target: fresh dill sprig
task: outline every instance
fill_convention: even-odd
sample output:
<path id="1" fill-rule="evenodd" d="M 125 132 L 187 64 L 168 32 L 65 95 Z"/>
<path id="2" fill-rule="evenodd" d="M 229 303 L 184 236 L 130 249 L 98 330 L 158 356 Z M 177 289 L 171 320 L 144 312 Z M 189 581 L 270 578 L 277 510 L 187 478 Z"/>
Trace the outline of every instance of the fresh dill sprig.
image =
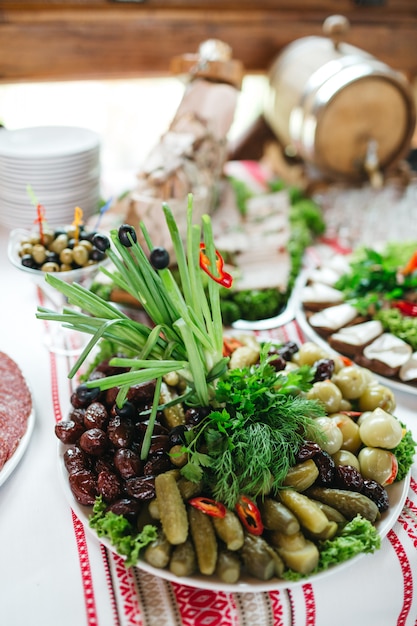
<path id="1" fill-rule="evenodd" d="M 319 442 L 323 435 L 313 419 L 325 414 L 321 403 L 306 399 L 299 389 L 308 390 L 312 385 L 312 368 L 306 367 L 287 373 L 277 373 L 262 350 L 260 363 L 250 367 L 230 370 L 218 380 L 216 391 L 216 400 L 221 407 L 211 412 L 200 425 L 197 434 L 185 448 L 189 456 L 189 462 L 181 471 L 187 478 L 200 480 L 202 476 L 206 476 L 214 497 L 232 508 L 242 493 L 254 497 L 280 487 L 289 469 L 295 462 L 295 454 L 308 434 L 314 434 Z M 199 465 L 200 444 L 203 439 L 208 454 L 203 458 L 205 471 Z"/>

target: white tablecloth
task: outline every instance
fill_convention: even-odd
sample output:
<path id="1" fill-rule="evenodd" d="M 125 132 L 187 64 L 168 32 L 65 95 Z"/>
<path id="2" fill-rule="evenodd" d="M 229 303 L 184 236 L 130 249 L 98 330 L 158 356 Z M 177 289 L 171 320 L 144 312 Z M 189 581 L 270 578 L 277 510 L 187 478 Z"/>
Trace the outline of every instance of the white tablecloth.
<path id="1" fill-rule="evenodd" d="M 417 464 L 404 508 L 398 521 L 385 539 L 380 550 L 314 583 L 269 593 L 230 594 L 194 589 L 155 578 L 134 568 L 126 570 L 120 559 L 102 547 L 73 514 L 60 482 L 56 438 L 54 432 L 55 421 L 69 409 L 70 384 L 66 376 L 68 365 L 67 357 L 51 354 L 45 346 L 43 323 L 36 319 L 37 293 L 30 279 L 9 264 L 6 253 L 8 233 L 3 228 L 0 232 L 1 299 L 0 314 L 0 348 L 18 363 L 33 391 L 36 414 L 36 422 L 30 443 L 22 459 L 10 477 L 0 488 L 0 534 L 1 548 L 0 571 L 0 623 L 5 626 L 40 624 L 44 626 L 247 626 L 378 626 L 410 626 L 417 623 Z M 398 417 L 409 425 L 417 437 L 417 396 L 396 392 Z M 298 330 L 293 323 L 285 330 L 290 336 L 298 336 Z"/>

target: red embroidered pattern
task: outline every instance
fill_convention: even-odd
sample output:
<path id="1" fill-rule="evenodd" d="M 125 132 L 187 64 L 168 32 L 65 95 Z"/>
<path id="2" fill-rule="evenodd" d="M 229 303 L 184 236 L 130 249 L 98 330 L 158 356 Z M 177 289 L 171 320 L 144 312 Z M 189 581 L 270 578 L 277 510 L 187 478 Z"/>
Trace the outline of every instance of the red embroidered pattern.
<path id="1" fill-rule="evenodd" d="M 232 596 L 225 593 L 199 589 L 172 583 L 172 587 L 181 616 L 182 620 L 183 626 L 233 626 L 234 622 L 231 616 L 231 600 Z"/>
<path id="2" fill-rule="evenodd" d="M 281 599 L 280 591 L 270 591 L 269 594 L 269 598 L 271 603 L 271 607 L 273 616 L 273 626 L 284 626 L 283 611 L 283 607 Z"/>
<path id="3" fill-rule="evenodd" d="M 111 557 L 115 565 L 115 570 L 117 578 L 118 586 L 122 598 L 123 608 L 123 612 L 126 626 L 143 626 L 144 622 L 141 615 L 141 610 L 136 593 L 135 582 L 132 568 L 126 568 L 124 561 L 120 556 L 112 552 Z"/>
<path id="4" fill-rule="evenodd" d="M 78 550 L 81 573 L 87 616 L 87 622 L 88 626 L 95 626 L 98 624 L 92 579 L 84 528 L 72 510 L 71 511 L 73 524 L 76 540 Z M 50 352 L 51 389 L 55 422 L 61 421 L 62 417 L 61 408 L 59 398 L 59 393 L 56 356 Z"/>
<path id="5" fill-rule="evenodd" d="M 119 626 L 120 622 L 117 609 L 117 605 L 114 593 L 110 571 L 109 566 L 108 553 L 104 545 L 100 543 L 100 549 L 103 561 L 103 565 L 105 572 L 106 579 L 110 601 L 111 606 L 114 619 L 114 625 Z"/>
<path id="6" fill-rule="evenodd" d="M 311 584 L 306 584 L 302 587 L 306 605 L 306 626 L 313 626 L 316 622 L 316 608 L 313 588 Z"/>
<path id="7" fill-rule="evenodd" d="M 98 625 L 98 621 L 95 602 L 94 594 L 91 571 L 84 529 L 83 525 L 72 510 L 72 516 L 78 551 L 82 578 L 87 616 L 87 622 L 88 626 L 94 626 Z"/>
<path id="8" fill-rule="evenodd" d="M 407 618 L 409 614 L 412 601 L 413 591 L 413 585 L 412 574 L 410 564 L 404 548 L 399 538 L 393 530 L 390 530 L 387 536 L 393 547 L 398 558 L 400 565 L 403 577 L 404 592 L 403 599 L 403 606 L 397 621 L 397 626 L 405 626 Z"/>

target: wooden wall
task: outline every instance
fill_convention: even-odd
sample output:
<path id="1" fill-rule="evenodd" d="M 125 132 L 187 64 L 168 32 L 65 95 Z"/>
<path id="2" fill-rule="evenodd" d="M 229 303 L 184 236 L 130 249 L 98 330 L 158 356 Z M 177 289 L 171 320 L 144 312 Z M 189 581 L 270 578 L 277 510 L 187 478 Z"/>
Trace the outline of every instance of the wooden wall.
<path id="1" fill-rule="evenodd" d="M 121 0 L 0 0 L 0 82 L 36 81 L 169 75 L 171 58 L 180 54 L 196 52 L 200 43 L 209 38 L 220 38 L 232 47 L 234 57 L 242 61 L 247 73 L 265 72 L 281 49 L 295 39 L 310 35 L 321 35 L 324 18 L 336 13 L 342 14 L 350 20 L 351 28 L 345 40 L 372 54 L 392 67 L 403 71 L 411 78 L 417 77 L 417 0 L 144 0 L 137 2 Z"/>

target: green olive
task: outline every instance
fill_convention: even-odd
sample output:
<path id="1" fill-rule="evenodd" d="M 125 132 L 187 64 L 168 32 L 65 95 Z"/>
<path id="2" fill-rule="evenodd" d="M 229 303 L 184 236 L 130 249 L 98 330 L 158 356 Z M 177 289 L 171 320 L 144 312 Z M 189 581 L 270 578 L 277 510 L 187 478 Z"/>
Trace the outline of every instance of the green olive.
<path id="1" fill-rule="evenodd" d="M 402 426 L 398 420 L 384 410 L 378 407 L 362 422 L 359 428 L 359 433 L 363 443 L 367 446 L 391 449 L 395 448 L 401 441 L 403 434 Z"/>
<path id="2" fill-rule="evenodd" d="M 23 242 L 20 247 L 19 252 L 19 256 L 21 256 L 28 255 L 26 254 L 32 255 L 33 248 L 33 244 L 32 244 L 29 242 Z"/>
<path id="3" fill-rule="evenodd" d="M 325 436 L 325 441 L 321 444 L 321 448 L 329 454 L 332 455 L 336 453 L 341 448 L 343 441 L 343 436 L 342 432 L 338 427 L 336 421 L 335 421 L 328 417 L 323 416 L 315 419 L 315 423 L 319 425 Z"/>
<path id="4" fill-rule="evenodd" d="M 32 254 L 33 258 L 36 262 L 38 265 L 42 265 L 45 262 L 46 258 L 46 250 L 44 246 L 40 244 L 35 244 L 32 249 Z"/>
<path id="5" fill-rule="evenodd" d="M 357 456 L 348 450 L 341 449 L 331 456 L 337 466 L 351 466 L 360 471 L 360 465 Z"/>
<path id="6" fill-rule="evenodd" d="M 79 241 L 78 245 L 83 246 L 86 248 L 89 253 L 92 251 L 94 246 L 93 245 L 89 240 L 83 239 Z"/>
<path id="7" fill-rule="evenodd" d="M 309 365 L 311 366 L 317 361 L 324 358 L 328 358 L 328 354 L 319 346 L 313 342 L 306 342 L 300 346 L 297 356 L 297 361 L 301 367 L 301 365 Z"/>
<path id="8" fill-rule="evenodd" d="M 80 266 L 85 266 L 88 262 L 89 258 L 89 254 L 87 248 L 82 245 L 78 244 L 74 246 L 73 251 L 73 259 L 75 263 Z"/>
<path id="9" fill-rule="evenodd" d="M 390 389 L 378 383 L 371 383 L 360 397 L 358 402 L 360 411 L 372 411 L 378 407 L 380 407 L 387 411 L 392 413 L 395 409 L 396 405 L 394 394 Z"/>
<path id="10" fill-rule="evenodd" d="M 41 270 L 44 272 L 58 272 L 60 271 L 60 267 L 57 263 L 53 262 L 46 262 L 48 263 L 44 263 L 41 267 Z"/>
<path id="11" fill-rule="evenodd" d="M 367 379 L 364 375 L 362 369 L 356 366 L 347 366 L 339 371 L 337 374 L 333 376 L 332 380 L 340 389 L 344 398 L 349 399 L 357 399 L 365 392 L 367 385 Z"/>
<path id="12" fill-rule="evenodd" d="M 363 478 L 375 480 L 383 486 L 390 484 L 394 481 L 398 471 L 398 463 L 393 453 L 384 449 L 372 447 L 363 447 L 359 453 L 358 458 L 360 465 L 360 470 Z"/>
<path id="13" fill-rule="evenodd" d="M 60 252 L 59 257 L 61 263 L 70 266 L 73 260 L 73 250 L 69 248 L 66 247 Z"/>
<path id="14" fill-rule="evenodd" d="M 50 244 L 49 249 L 59 255 L 63 249 L 67 248 L 68 244 L 68 236 L 65 234 L 59 234 Z"/>
<path id="15" fill-rule="evenodd" d="M 352 453 L 356 453 L 359 449 L 362 443 L 359 426 L 352 418 L 345 414 L 341 413 L 337 413 L 330 416 L 330 417 L 336 424 L 342 433 L 343 437 L 341 448 Z"/>
<path id="16" fill-rule="evenodd" d="M 339 411 L 342 398 L 342 394 L 339 388 L 332 382 L 327 380 L 314 383 L 311 389 L 307 393 L 307 398 L 321 401 L 324 405 L 327 413 L 334 413 Z"/>

